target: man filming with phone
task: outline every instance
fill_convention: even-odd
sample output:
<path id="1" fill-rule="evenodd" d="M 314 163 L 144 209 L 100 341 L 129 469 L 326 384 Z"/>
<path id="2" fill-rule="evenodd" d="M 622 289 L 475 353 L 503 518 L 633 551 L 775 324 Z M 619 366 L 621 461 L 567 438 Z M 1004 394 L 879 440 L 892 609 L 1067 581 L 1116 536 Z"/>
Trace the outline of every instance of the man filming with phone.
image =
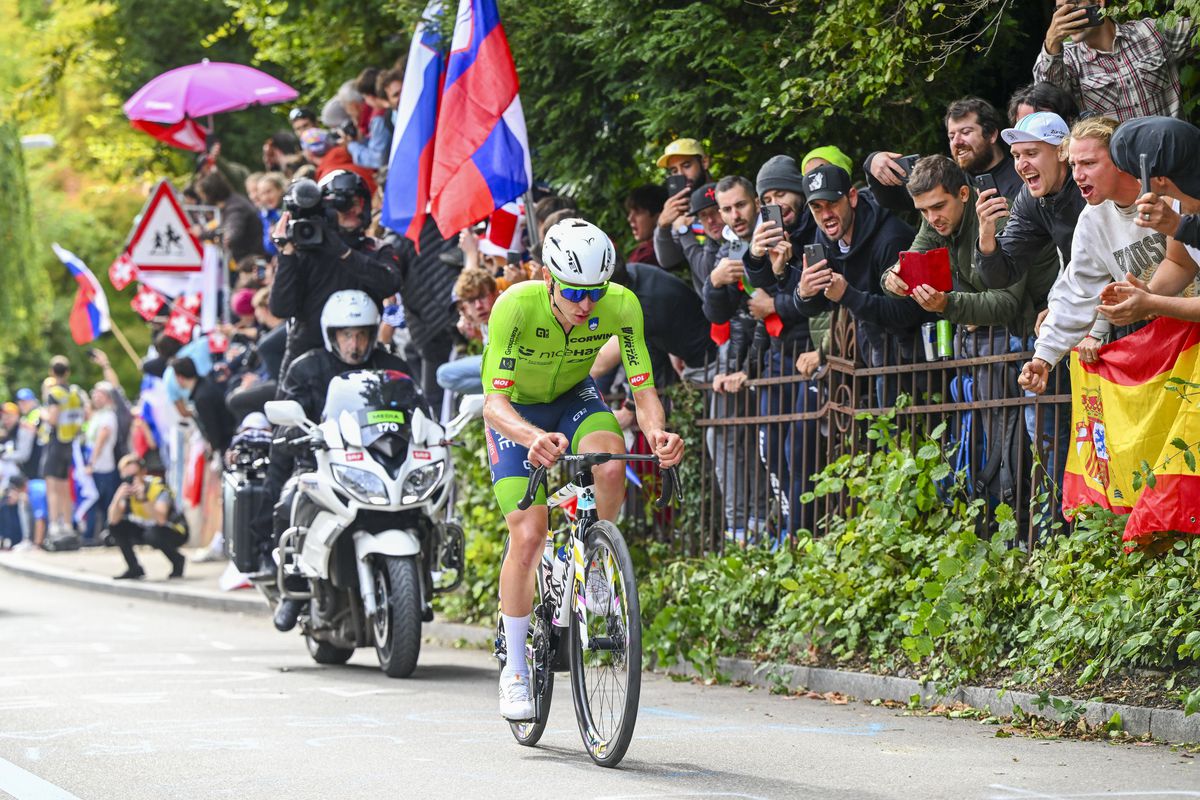
<path id="1" fill-rule="evenodd" d="M 663 154 L 655 161 L 657 167 L 666 170 L 667 176 L 664 184 L 667 194 L 667 199 L 658 215 L 653 237 L 653 244 L 658 264 L 665 269 L 671 270 L 685 262 L 685 251 L 679 240 L 691 225 L 692 217 L 689 210 L 692 192 L 713 180 L 709 172 L 709 158 L 699 141 L 689 138 L 681 138 L 673 141 L 665 147 Z"/>
<path id="2" fill-rule="evenodd" d="M 1055 9 L 1040 53 L 1033 69 L 1034 81 L 1052 83 L 1072 95 L 1082 109 L 1115 119 L 1119 122 L 1138 117 L 1155 115 L 1180 117 L 1182 106 L 1178 64 L 1195 52 L 1192 43 L 1193 29 L 1190 20 L 1182 19 L 1172 28 L 1162 28 L 1156 20 L 1146 18 L 1123 23 L 1116 23 L 1109 14 L 1112 4 L 1105 0 L 1056 0 Z"/>

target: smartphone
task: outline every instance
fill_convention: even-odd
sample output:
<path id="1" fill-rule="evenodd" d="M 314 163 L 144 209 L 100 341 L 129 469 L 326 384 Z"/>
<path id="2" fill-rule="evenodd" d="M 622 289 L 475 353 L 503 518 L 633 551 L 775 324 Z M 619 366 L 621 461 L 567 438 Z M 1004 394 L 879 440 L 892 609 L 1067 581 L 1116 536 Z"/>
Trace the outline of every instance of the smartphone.
<path id="1" fill-rule="evenodd" d="M 973 181 L 977 191 L 981 194 L 985 191 L 990 189 L 999 191 L 994 178 L 990 173 L 982 173 L 973 177 Z"/>
<path id="2" fill-rule="evenodd" d="M 520 266 L 522 262 L 521 259 L 521 251 L 509 250 L 507 253 L 507 264 L 516 266 Z"/>
<path id="3" fill-rule="evenodd" d="M 671 175 L 666 178 L 665 186 L 668 198 L 673 197 L 685 189 L 690 187 L 690 182 L 686 176 L 681 174 Z"/>
<path id="4" fill-rule="evenodd" d="M 783 210 L 781 206 L 776 204 L 766 204 L 761 207 L 760 214 L 763 222 L 772 221 L 776 223 L 782 231 L 783 227 Z"/>
<path id="5" fill-rule="evenodd" d="M 1097 5 L 1091 5 L 1081 6 L 1077 4 L 1074 8 L 1077 10 L 1082 8 L 1087 14 L 1083 21 L 1085 28 L 1091 28 L 1100 26 L 1103 21 L 1101 14 L 1101 8 Z"/>
<path id="6" fill-rule="evenodd" d="M 824 246 L 819 243 L 805 245 L 804 252 L 805 263 L 810 266 L 826 259 L 826 254 Z"/>
<path id="7" fill-rule="evenodd" d="M 905 180 L 911 175 L 911 172 L 916 163 L 921 157 L 919 154 L 911 154 L 895 160 L 904 172 Z"/>
<path id="8" fill-rule="evenodd" d="M 1148 154 L 1144 153 L 1139 153 L 1139 163 L 1141 187 L 1142 194 L 1147 194 L 1151 192 L 1151 179 Z"/>

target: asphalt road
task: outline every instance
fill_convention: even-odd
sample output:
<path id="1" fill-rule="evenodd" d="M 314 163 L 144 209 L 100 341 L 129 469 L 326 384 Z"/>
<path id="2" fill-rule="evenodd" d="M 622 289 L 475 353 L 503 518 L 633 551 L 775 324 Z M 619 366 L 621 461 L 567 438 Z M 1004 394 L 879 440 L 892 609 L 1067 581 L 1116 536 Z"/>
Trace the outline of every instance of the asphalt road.
<path id="1" fill-rule="evenodd" d="M 391 680 L 378 671 L 373 652 L 360 651 L 345 668 L 312 664 L 298 636 L 276 634 L 265 619 L 116 597 L 0 574 L 0 797 L 34 800 L 169 798 L 456 798 L 543 796 L 571 798 L 980 798 L 1200 798 L 1200 764 L 1167 748 L 994 737 L 995 728 L 968 721 L 912 717 L 858 703 L 839 705 L 727 687 L 706 687 L 646 676 L 636 737 L 620 770 L 594 768 L 581 747 L 565 681 L 559 684 L 549 730 L 536 750 L 517 746 L 495 711 L 495 666 L 487 653 L 425 646 L 415 678 Z"/>

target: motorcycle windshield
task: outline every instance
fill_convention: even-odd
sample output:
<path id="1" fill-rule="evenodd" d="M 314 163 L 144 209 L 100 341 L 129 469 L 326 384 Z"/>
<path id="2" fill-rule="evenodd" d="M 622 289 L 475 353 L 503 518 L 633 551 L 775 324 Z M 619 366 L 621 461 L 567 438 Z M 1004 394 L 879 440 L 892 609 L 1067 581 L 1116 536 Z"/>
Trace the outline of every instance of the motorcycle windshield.
<path id="1" fill-rule="evenodd" d="M 415 384 L 406 373 L 390 370 L 382 371 L 360 370 L 337 376 L 329 383 L 322 420 L 339 420 L 343 411 L 348 411 L 358 424 L 364 447 L 372 447 L 388 436 L 407 442 L 410 437 L 412 411 L 420 406 L 420 396 Z"/>

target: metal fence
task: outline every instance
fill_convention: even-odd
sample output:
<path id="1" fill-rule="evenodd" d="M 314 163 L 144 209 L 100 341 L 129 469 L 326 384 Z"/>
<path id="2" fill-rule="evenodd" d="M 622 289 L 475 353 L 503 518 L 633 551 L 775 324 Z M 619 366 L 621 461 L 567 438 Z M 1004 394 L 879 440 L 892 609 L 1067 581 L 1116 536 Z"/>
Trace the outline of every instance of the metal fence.
<path id="1" fill-rule="evenodd" d="M 840 309 L 833 319 L 825 367 L 812 380 L 801 379 L 793 368 L 798 352 L 779 352 L 766 358 L 767 368 L 737 393 L 714 393 L 705 382 L 705 410 L 696 423 L 704 434 L 703 466 L 689 483 L 699 513 L 667 515 L 636 514 L 631 526 L 670 544 L 683 554 L 694 555 L 737 545 L 786 545 L 802 527 L 821 535 L 827 514 L 853 515 L 852 500 L 843 492 L 805 503 L 801 497 L 814 486 L 811 478 L 844 454 L 871 452 L 880 445 L 866 435 L 872 422 L 863 414 L 881 415 L 894 409 L 897 428 L 928 434 L 945 422 L 940 438 L 951 467 L 964 478 L 968 494 L 988 500 L 980 531 L 986 535 L 995 528 L 994 510 L 1001 501 L 1015 510 L 1020 528 L 1016 545 L 1034 547 L 1044 526 L 1061 513 L 1057 487 L 1061 485 L 1070 428 L 1070 397 L 1065 363 L 1055 370 L 1050 392 L 1040 397 L 1027 396 L 1016 381 L 1020 368 L 1033 354 L 1001 329 L 970 329 L 961 325 L 954 335 L 954 357 L 928 361 L 921 340 L 897 353 L 877 354 L 876 362 L 890 366 L 867 367 L 859 355 L 856 324 Z M 904 394 L 908 404 L 893 405 Z"/>

